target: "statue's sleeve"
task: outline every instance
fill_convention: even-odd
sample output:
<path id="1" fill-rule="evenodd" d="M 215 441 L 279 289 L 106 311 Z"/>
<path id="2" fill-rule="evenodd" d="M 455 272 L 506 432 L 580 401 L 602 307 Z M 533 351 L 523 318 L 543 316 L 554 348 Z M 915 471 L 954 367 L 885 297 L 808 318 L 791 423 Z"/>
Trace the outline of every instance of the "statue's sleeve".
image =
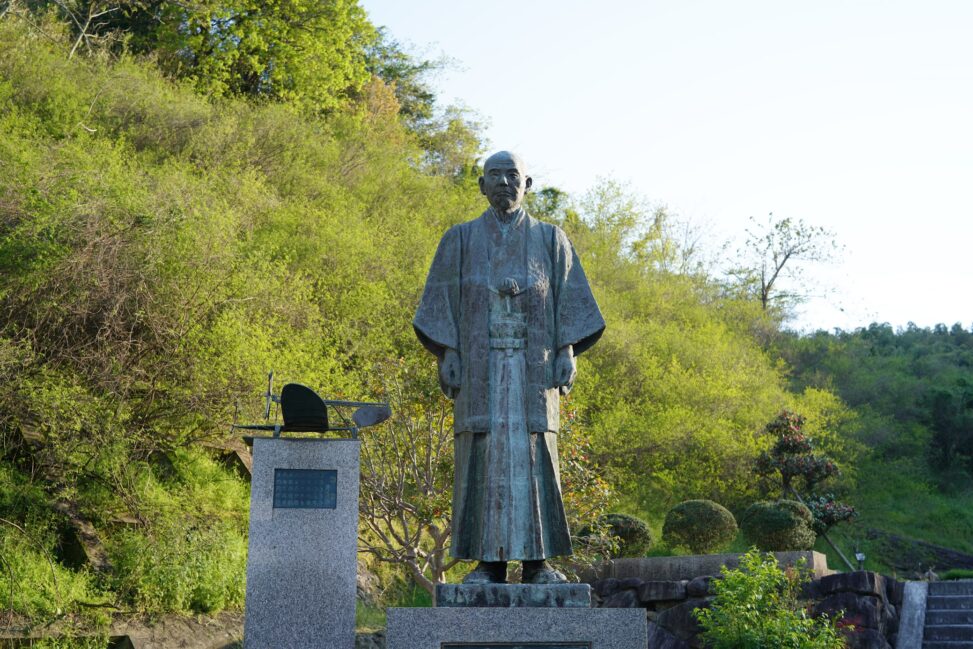
<path id="1" fill-rule="evenodd" d="M 459 311 L 459 290 L 461 251 L 459 227 L 454 225 L 441 239 L 429 271 L 422 297 L 413 322 L 415 333 L 424 347 L 441 359 L 447 347 L 458 351 L 459 345 L 458 317 Z"/>
<path id="2" fill-rule="evenodd" d="M 577 254 L 563 230 L 555 227 L 553 244 L 555 280 L 553 284 L 555 291 L 556 345 L 558 350 L 572 344 L 574 355 L 579 355 L 592 346 L 601 337 L 606 325 L 595 299 Z"/>

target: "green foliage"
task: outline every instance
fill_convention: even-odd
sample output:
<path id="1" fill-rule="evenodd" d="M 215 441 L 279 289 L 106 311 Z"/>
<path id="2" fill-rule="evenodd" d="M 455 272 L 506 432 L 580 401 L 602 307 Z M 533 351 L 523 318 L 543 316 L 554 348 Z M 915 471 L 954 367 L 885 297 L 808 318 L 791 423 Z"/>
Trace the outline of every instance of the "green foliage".
<path id="1" fill-rule="evenodd" d="M 5 457 L 18 457 L 46 499 L 75 501 L 103 537 L 116 568 L 104 585 L 121 604 L 149 611 L 204 611 L 240 605 L 246 508 L 241 483 L 188 449 L 222 441 L 231 420 L 256 420 L 267 369 L 336 397 L 384 399 L 391 385 L 404 386 L 400 402 L 419 408 L 438 401 L 435 362 L 416 342 L 410 323 L 437 240 L 447 227 L 482 212 L 472 161 L 482 144 L 468 114 L 450 108 L 406 126 L 402 111 L 410 96 L 396 84 L 412 79 L 415 116 L 424 115 L 420 70 L 403 63 L 393 47 L 373 61 L 378 79 L 364 69 L 370 29 L 355 2 L 337 0 L 310 5 L 140 3 L 111 14 L 104 29 L 125 32 L 113 51 L 150 52 L 161 67 L 131 57 L 67 56 L 76 40 L 55 27 L 42 36 L 12 13 L 0 21 L 0 366 L 0 444 Z M 768 443 L 752 434 L 784 404 L 822 423 L 843 407 L 825 388 L 787 394 L 783 371 L 752 333 L 775 325 L 753 302 L 732 297 L 703 268 L 675 218 L 607 181 L 577 201 L 546 189 L 531 208 L 566 227 L 580 253 L 610 327 L 602 341 L 579 361 L 581 380 L 567 403 L 560 442 L 566 507 L 573 530 L 595 522 L 622 492 L 629 511 L 659 512 L 696 494 L 738 505 L 757 493 L 751 462 Z M 447 435 L 429 484 L 402 486 L 410 506 L 447 532 L 448 479 L 452 469 Z M 403 416 L 390 441 L 405 443 L 407 426 L 432 413 L 396 408 Z M 58 11 L 81 7 L 66 1 Z M 434 538 L 428 527 L 418 541 Z"/>
<path id="2" fill-rule="evenodd" d="M 798 486 L 793 482 L 798 477 L 803 483 L 804 490 L 810 492 L 819 482 L 840 474 L 837 465 L 829 458 L 812 453 L 815 446 L 814 440 L 803 432 L 804 418 L 799 414 L 784 410 L 763 429 L 769 435 L 777 438 L 770 451 L 762 453 L 758 459 L 756 467 L 757 473 L 763 475 L 780 475 L 782 494 L 785 498 Z"/>
<path id="3" fill-rule="evenodd" d="M 579 360 L 579 381 L 573 394 L 584 410 L 594 444 L 594 454 L 632 510 L 661 516 L 674 503 L 701 496 L 737 507 L 756 496 L 758 485 L 750 467 L 768 442 L 752 434 L 778 411 L 781 403 L 803 408 L 820 421 L 841 408 L 822 391 L 788 395 L 780 368 L 773 363 L 752 332 L 773 325 L 756 304 L 727 296 L 720 285 L 705 274 L 675 218 L 663 209 L 655 209 L 614 182 L 602 181 L 577 202 L 552 189 L 531 197 L 531 204 L 542 216 L 563 225 L 577 248 L 609 326 L 599 343 Z"/>
<path id="4" fill-rule="evenodd" d="M 896 329 L 887 324 L 875 324 L 853 331 L 818 332 L 808 336 L 783 336 L 778 342 L 781 358 L 794 368 L 792 385 L 797 389 L 824 387 L 838 394 L 858 415 L 853 419 L 832 427 L 843 439 L 867 449 L 855 461 L 858 485 L 845 485 L 848 499 L 853 501 L 860 512 L 855 528 L 874 528 L 968 552 L 973 550 L 973 471 L 963 452 L 963 384 L 973 381 L 973 333 L 959 325 Z M 845 548 L 859 542 L 873 568 L 910 574 L 926 570 L 929 562 L 882 542 L 867 540 L 862 533 L 839 527 L 834 530 L 836 543 L 846 537 Z M 843 469 L 852 465 L 828 447 L 826 451 L 841 461 Z M 944 391 L 951 396 L 935 398 Z M 826 442 L 816 431 L 815 438 Z"/>
<path id="5" fill-rule="evenodd" d="M 97 606 L 105 602 L 104 594 L 93 574 L 87 571 L 76 572 L 65 567 L 56 559 L 61 539 L 60 522 L 51 508 L 46 493 L 8 464 L 0 464 L 0 609 L 11 612 L 37 624 L 65 619 L 84 628 L 107 625 L 107 615 Z"/>
<path id="6" fill-rule="evenodd" d="M 844 639 L 839 635 L 834 622 L 826 617 L 810 618 L 799 600 L 801 584 L 808 579 L 801 571 L 782 571 L 773 555 L 762 555 L 754 548 L 741 557 L 739 569 L 730 570 L 724 566 L 721 570 L 722 578 L 712 582 L 711 587 L 716 595 L 708 608 L 696 609 L 694 613 L 703 630 L 699 637 L 713 649 L 840 649 L 845 646 Z"/>
<path id="7" fill-rule="evenodd" d="M 731 512 L 718 503 L 706 499 L 686 501 L 678 504 L 667 513 L 663 528 L 663 540 L 672 547 L 682 546 L 688 548 L 695 554 L 705 554 L 714 553 L 726 548 L 735 538 L 738 530 L 736 521 Z"/>
<path id="8" fill-rule="evenodd" d="M 605 514 L 616 498 L 614 486 L 605 478 L 596 463 L 591 432 L 582 423 L 573 400 L 570 395 L 561 399 L 561 427 L 558 437 L 558 448 L 562 493 L 569 529 L 579 531 L 573 542 L 575 554 L 560 567 L 569 574 L 575 574 L 579 568 L 611 555 L 618 550 L 620 534 L 614 531 Z M 633 545 L 629 551 L 638 553 L 629 556 L 641 556 L 652 542 L 651 537 L 647 536 L 639 540 L 632 539 Z M 645 550 L 638 550 L 642 543 L 646 544 Z"/>
<path id="9" fill-rule="evenodd" d="M 809 509 L 799 502 L 790 500 L 779 500 L 774 502 L 760 501 L 753 504 L 745 510 L 740 520 L 740 527 L 748 543 L 762 550 L 774 551 L 810 550 L 816 541 L 816 534 L 813 527 L 814 520 Z"/>
<path id="10" fill-rule="evenodd" d="M 247 486 L 199 451 L 179 451 L 171 455 L 172 466 L 164 472 L 168 477 L 157 478 L 149 466 L 133 467 L 123 478 L 133 484 L 132 500 L 139 504 L 138 514 L 143 523 L 133 528 L 120 530 L 111 536 L 108 549 L 115 568 L 114 588 L 122 600 L 143 612 L 158 613 L 171 611 L 201 613 L 242 607 L 245 594 L 246 537 L 248 502 Z"/>
<path id="11" fill-rule="evenodd" d="M 836 524 L 853 520 L 859 515 L 855 507 L 836 501 L 834 494 L 830 494 L 816 495 L 806 500 L 805 504 L 811 512 L 814 519 L 814 529 L 817 534 L 822 534 L 827 532 Z"/>
<path id="12" fill-rule="evenodd" d="M 938 473 L 955 467 L 973 473 L 973 443 L 969 424 L 973 407 L 968 386 L 973 385 L 973 335 L 958 324 L 950 328 L 942 325 L 927 330 L 912 325 L 902 330 L 894 330 L 889 324 L 875 324 L 850 332 L 817 332 L 812 336 L 783 338 L 779 350 L 783 358 L 795 367 L 795 383 L 798 387 L 827 385 L 837 391 L 848 404 L 859 411 L 862 421 L 856 433 L 882 460 L 923 456 Z"/>
<path id="13" fill-rule="evenodd" d="M 93 0 L 68 0 L 54 3 L 32 3 L 41 11 L 50 6 L 72 34 L 72 41 L 92 53 L 98 43 L 118 52 L 126 50 L 154 56 L 167 75 L 188 79 L 200 92 L 214 96 L 241 95 L 285 101 L 296 106 L 316 111 L 337 109 L 370 78 L 366 63 L 366 49 L 377 36 L 365 13 L 355 0 L 277 0 L 269 3 L 250 0 L 206 0 L 190 3 L 175 3 L 158 0 L 115 4 Z"/>
<path id="14" fill-rule="evenodd" d="M 853 506 L 836 501 L 833 494 L 820 495 L 811 493 L 820 482 L 841 475 L 838 466 L 831 458 L 813 452 L 816 447 L 815 440 L 804 432 L 804 416 L 785 410 L 765 427 L 764 432 L 777 438 L 773 447 L 757 457 L 756 472 L 761 475 L 779 478 L 781 496 L 785 498 L 793 494 L 805 504 L 812 514 L 814 531 L 819 534 L 824 534 L 836 524 L 852 520 L 858 514 Z M 797 496 L 798 481 L 802 484 L 806 497 Z"/>
<path id="15" fill-rule="evenodd" d="M 444 66 L 444 61 L 420 60 L 406 52 L 404 46 L 390 35 L 384 27 L 377 30 L 376 37 L 366 51 L 366 60 L 369 72 L 378 77 L 393 88 L 401 117 L 415 130 L 420 130 L 434 117 L 435 111 L 436 96 L 428 81 L 428 75 Z"/>
<path id="16" fill-rule="evenodd" d="M 973 579 L 973 570 L 967 569 L 961 569 L 955 568 L 944 571 L 938 575 L 941 580 L 960 580 Z"/>
<path id="17" fill-rule="evenodd" d="M 650 550 L 654 542 L 651 530 L 645 521 L 630 515 L 619 513 L 609 513 L 599 517 L 598 522 L 608 527 L 612 535 L 618 538 L 618 549 L 612 553 L 612 557 L 643 557 Z"/>

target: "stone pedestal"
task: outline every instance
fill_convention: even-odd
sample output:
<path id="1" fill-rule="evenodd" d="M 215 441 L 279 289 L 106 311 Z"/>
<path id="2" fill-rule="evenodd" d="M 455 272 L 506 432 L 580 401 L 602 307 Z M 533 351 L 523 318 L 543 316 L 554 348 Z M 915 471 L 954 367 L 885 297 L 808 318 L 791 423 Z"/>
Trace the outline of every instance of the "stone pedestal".
<path id="1" fill-rule="evenodd" d="M 437 588 L 437 608 L 389 608 L 387 619 L 386 649 L 545 649 L 644 649 L 647 645 L 647 629 L 645 613 L 642 609 L 590 609 L 590 589 L 582 584 L 534 585 L 442 585 Z"/>
<path id="2" fill-rule="evenodd" d="M 348 649 L 354 646 L 360 444 L 356 439 L 254 438 L 244 638 L 245 649 Z"/>

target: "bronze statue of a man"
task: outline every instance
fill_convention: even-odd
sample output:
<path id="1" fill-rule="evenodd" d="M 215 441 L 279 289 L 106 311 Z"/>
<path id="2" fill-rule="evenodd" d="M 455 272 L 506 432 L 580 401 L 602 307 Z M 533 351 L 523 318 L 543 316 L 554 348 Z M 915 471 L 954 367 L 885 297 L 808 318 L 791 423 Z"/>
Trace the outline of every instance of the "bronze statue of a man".
<path id="1" fill-rule="evenodd" d="M 576 375 L 575 357 L 596 342 L 606 327 L 573 247 L 560 227 L 530 218 L 521 205 L 532 182 L 520 157 L 504 151 L 487 158 L 479 185 L 491 206 L 477 219 L 450 228 L 440 241 L 413 324 L 420 342 L 438 358 L 441 388 L 454 401 L 455 475 L 451 556 L 480 561 L 465 583 L 506 582 L 507 560 L 523 561 L 523 583 L 558 583 L 566 577 L 546 564 L 549 557 L 571 554 L 572 548 L 561 495 L 558 460 L 559 395 L 570 390 Z"/>

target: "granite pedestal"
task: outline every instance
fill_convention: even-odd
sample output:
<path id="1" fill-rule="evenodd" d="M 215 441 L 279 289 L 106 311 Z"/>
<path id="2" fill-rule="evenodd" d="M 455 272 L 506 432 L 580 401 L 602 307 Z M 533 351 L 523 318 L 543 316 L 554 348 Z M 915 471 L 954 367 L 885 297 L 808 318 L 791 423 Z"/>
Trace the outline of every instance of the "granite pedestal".
<path id="1" fill-rule="evenodd" d="M 348 649 L 354 646 L 360 442 L 348 439 L 254 438 L 244 637 L 244 648 L 249 649 Z"/>
<path id="2" fill-rule="evenodd" d="M 437 606 L 433 608 L 390 608 L 387 612 L 386 649 L 577 649 L 644 649 L 647 645 L 647 625 L 644 609 L 590 609 L 590 590 L 582 584 L 536 585 L 489 585 L 442 585 L 437 588 Z"/>

